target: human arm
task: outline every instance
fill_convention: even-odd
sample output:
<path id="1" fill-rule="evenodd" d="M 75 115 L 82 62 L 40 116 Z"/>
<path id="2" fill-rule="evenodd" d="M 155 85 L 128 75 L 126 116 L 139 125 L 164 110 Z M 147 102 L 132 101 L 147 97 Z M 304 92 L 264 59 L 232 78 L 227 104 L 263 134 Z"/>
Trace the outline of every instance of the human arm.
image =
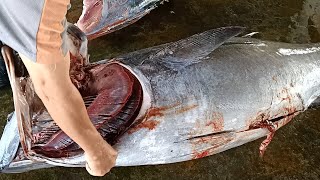
<path id="1" fill-rule="evenodd" d="M 62 60 L 54 64 L 41 64 L 32 62 L 22 55 L 20 55 L 29 73 L 34 85 L 36 92 L 46 107 L 52 117 L 59 127 L 85 151 L 86 160 L 88 165 L 90 168 L 87 167 L 88 172 L 92 175 L 99 176 L 105 175 L 115 164 L 117 153 L 110 145 L 106 143 L 90 121 L 83 101 L 78 91 L 72 83 L 69 76 L 69 69 L 70 65 L 69 54 Z"/>

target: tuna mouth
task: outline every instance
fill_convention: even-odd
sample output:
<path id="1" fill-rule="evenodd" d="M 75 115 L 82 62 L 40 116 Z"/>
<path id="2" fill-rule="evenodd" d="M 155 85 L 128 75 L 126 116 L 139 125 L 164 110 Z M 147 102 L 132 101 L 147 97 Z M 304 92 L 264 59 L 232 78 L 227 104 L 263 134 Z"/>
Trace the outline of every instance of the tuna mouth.
<path id="1" fill-rule="evenodd" d="M 117 63 L 108 63 L 104 64 L 89 64 L 75 68 L 73 72 L 70 72 L 71 78 L 81 94 L 85 103 L 91 121 L 105 140 L 112 145 L 116 144 L 118 139 L 124 134 L 135 121 L 139 115 L 143 99 L 143 92 L 142 87 L 138 79 L 126 68 Z M 18 126 L 21 146 L 19 152 L 23 151 L 25 158 L 36 160 L 39 158 L 52 158 L 71 157 L 83 154 L 82 149 L 59 128 L 50 116 L 42 102 L 35 92 L 32 82 L 25 68 L 20 60 L 9 47 L 3 47 L 2 50 L 7 67 L 13 92 L 15 109 L 17 116 Z M 79 73 L 79 69 L 85 75 L 80 77 L 71 75 Z M 22 158 L 17 156 L 16 158 Z"/>

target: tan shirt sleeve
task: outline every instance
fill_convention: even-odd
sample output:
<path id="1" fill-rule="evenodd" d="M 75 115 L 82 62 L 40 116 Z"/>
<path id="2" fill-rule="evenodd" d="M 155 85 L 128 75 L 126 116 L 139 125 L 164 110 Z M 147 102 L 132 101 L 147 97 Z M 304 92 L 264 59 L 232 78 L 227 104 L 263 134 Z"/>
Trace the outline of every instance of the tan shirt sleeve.
<path id="1" fill-rule="evenodd" d="M 65 32 L 65 28 L 66 18 L 65 18 L 70 0 L 45 0 L 38 31 L 36 39 L 37 58 L 36 60 L 38 63 L 51 64 L 64 60 L 68 59 L 69 56 L 66 56 L 66 51 L 62 49 L 63 43 L 63 35 Z"/>

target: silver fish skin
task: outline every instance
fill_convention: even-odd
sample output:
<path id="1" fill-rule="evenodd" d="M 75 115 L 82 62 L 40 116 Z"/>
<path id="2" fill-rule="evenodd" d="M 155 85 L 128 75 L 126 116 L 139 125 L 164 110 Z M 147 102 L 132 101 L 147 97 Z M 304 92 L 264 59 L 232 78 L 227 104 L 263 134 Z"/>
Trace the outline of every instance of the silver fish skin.
<path id="1" fill-rule="evenodd" d="M 116 166 L 129 166 L 172 163 L 200 158 L 221 152 L 233 148 L 262 137 L 268 136 L 259 149 L 263 152 L 277 129 L 288 123 L 296 115 L 306 110 L 320 95 L 320 44 L 293 44 L 265 41 L 249 38 L 234 38 L 244 30 L 240 27 L 227 27 L 207 31 L 179 41 L 137 51 L 109 60 L 101 61 L 97 63 L 118 62 L 136 75 L 143 88 L 144 96 L 142 108 L 135 124 L 122 136 L 114 147 L 119 153 Z M 18 172 L 54 166 L 84 167 L 85 163 L 83 155 L 80 156 L 60 159 L 38 157 L 43 162 L 34 162 L 27 160 L 11 163 L 1 172 Z"/>

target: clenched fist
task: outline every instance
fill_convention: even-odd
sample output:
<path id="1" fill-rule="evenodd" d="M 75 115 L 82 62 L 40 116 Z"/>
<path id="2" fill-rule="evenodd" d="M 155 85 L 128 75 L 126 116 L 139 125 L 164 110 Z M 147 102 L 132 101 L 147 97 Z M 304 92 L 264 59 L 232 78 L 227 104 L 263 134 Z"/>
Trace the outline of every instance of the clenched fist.
<path id="1" fill-rule="evenodd" d="M 96 144 L 96 146 L 95 151 L 89 152 L 85 152 L 86 166 L 88 173 L 94 176 L 103 176 L 111 170 L 111 168 L 115 166 L 116 159 L 118 154 L 117 151 L 112 148 L 109 144 L 104 141 Z"/>

